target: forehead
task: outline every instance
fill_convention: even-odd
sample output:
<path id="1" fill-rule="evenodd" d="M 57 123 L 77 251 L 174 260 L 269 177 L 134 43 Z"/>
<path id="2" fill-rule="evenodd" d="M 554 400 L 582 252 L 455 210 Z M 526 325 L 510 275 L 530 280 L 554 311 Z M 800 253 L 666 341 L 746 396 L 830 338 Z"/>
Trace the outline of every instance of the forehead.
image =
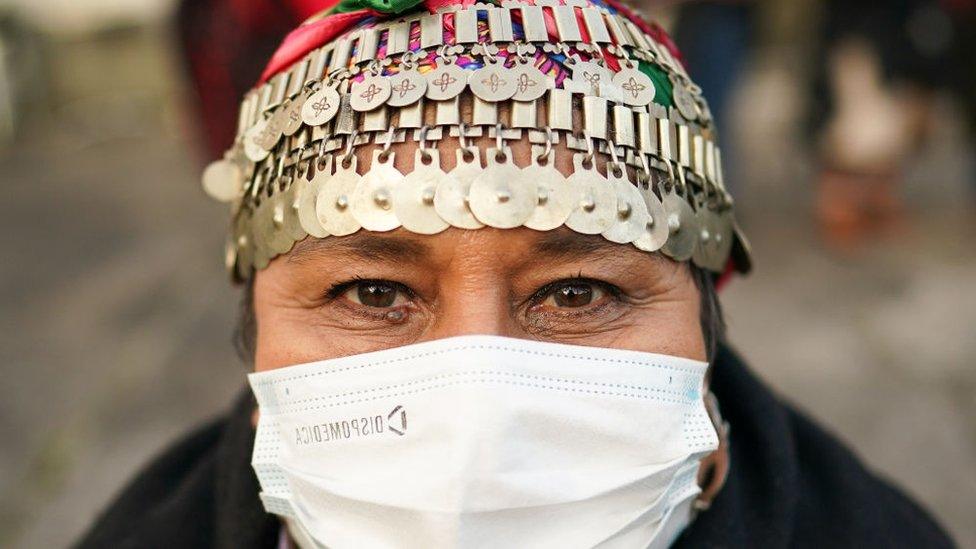
<path id="1" fill-rule="evenodd" d="M 541 232 L 525 228 L 507 229 L 484 228 L 471 230 L 452 227 L 437 235 L 419 235 L 402 229 L 386 232 L 373 232 L 363 231 L 343 237 L 307 238 L 299 243 L 282 259 L 289 264 L 327 264 L 331 262 L 362 262 L 437 263 L 481 258 L 516 266 L 540 266 L 560 262 L 584 261 L 591 262 L 631 262 L 649 265 L 672 262 L 656 254 L 651 254 L 638 250 L 632 246 L 613 243 L 597 235 L 583 235 L 563 227 L 550 231 Z"/>

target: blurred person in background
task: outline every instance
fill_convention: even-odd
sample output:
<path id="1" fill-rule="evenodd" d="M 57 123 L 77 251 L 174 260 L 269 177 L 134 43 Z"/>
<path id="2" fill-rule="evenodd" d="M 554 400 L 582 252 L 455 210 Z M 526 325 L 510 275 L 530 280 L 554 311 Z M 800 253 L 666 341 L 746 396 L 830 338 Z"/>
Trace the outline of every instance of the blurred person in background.
<path id="1" fill-rule="evenodd" d="M 204 190 L 233 207 L 226 266 L 244 291 L 239 332 L 239 350 L 252 367 L 251 388 L 225 416 L 185 437 L 161 455 L 128 486 L 79 543 L 83 547 L 609 546 L 614 547 L 951 547 L 951 541 L 926 511 L 866 469 L 845 447 L 769 391 L 726 344 L 716 288 L 736 272 L 749 271 L 751 258 L 724 184 L 714 121 L 668 35 L 613 0 L 593 0 L 574 6 L 363 0 L 344 0 L 291 32 L 233 115 L 208 96 L 210 83 L 198 82 L 202 104 L 222 109 L 207 134 L 234 144 L 203 173 Z M 210 71 L 206 48 L 219 46 L 189 31 L 184 43 L 200 45 L 189 65 L 224 94 L 242 82 L 232 68 Z M 235 29 L 202 35 L 232 37 L 214 57 L 230 63 L 262 33 Z M 219 29 L 243 23 L 212 4 L 198 29 Z M 278 18 L 273 7 L 254 23 L 286 21 L 305 9 Z"/>
<path id="2" fill-rule="evenodd" d="M 905 165 L 925 139 L 935 121 L 932 107 L 936 91 L 951 91 L 967 117 L 971 136 L 976 124 L 976 3 L 971 0 L 904 0 L 882 3 L 827 0 L 818 53 L 811 116 L 821 160 L 815 209 L 824 238 L 836 250 L 854 251 L 874 236 L 888 234 L 902 227 L 905 213 L 898 188 Z"/>
<path id="3" fill-rule="evenodd" d="M 732 128 L 730 108 L 732 97 L 740 81 L 751 51 L 756 24 L 756 2 L 752 0 L 694 0 L 677 3 L 674 39 L 694 77 L 701 87 L 718 126 L 724 128 Z M 728 133 L 723 133 L 719 138 L 723 153 L 723 167 L 729 175 L 729 190 L 735 193 L 736 157 L 734 140 L 728 138 Z"/>

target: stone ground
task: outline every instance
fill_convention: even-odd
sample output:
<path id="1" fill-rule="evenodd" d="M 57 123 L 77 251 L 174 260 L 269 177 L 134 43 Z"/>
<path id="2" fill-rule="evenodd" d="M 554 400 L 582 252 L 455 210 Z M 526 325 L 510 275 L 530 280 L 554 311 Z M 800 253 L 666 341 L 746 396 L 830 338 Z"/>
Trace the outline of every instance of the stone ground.
<path id="1" fill-rule="evenodd" d="M 119 36 L 61 46 L 53 73 L 57 107 L 34 121 L 20 141 L 0 153 L 0 250 L 0 376 L 0 494 L 0 547 L 60 547 L 71 542 L 142 462 L 186 428 L 223 409 L 243 386 L 245 369 L 234 357 L 229 342 L 237 295 L 226 282 L 221 263 L 225 211 L 198 191 L 197 174 L 176 103 L 178 83 L 158 35 Z M 853 446 L 872 468 L 895 480 L 932 509 L 964 546 L 975 547 L 976 469 L 976 296 L 971 287 L 976 277 L 976 217 L 964 189 L 967 173 L 959 158 L 963 148 L 950 133 L 940 136 L 916 165 L 905 189 L 910 205 L 902 232 L 851 257 L 836 257 L 820 247 L 806 211 L 805 179 L 757 178 L 743 189 L 744 223 L 753 240 L 758 267 L 751 278 L 735 281 L 723 295 L 733 342 L 771 385 Z M 106 61 L 127 77 L 107 79 Z"/>

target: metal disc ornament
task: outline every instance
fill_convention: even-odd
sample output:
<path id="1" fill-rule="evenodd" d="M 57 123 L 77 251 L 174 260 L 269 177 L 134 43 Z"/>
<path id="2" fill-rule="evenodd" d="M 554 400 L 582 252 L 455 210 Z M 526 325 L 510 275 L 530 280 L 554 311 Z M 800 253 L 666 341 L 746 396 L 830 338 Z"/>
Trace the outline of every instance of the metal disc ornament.
<path id="1" fill-rule="evenodd" d="M 679 113 L 688 121 L 695 121 L 698 117 L 698 111 L 695 99 L 685 84 L 679 79 L 672 77 L 673 101 Z"/>
<path id="2" fill-rule="evenodd" d="M 458 66 L 454 62 L 449 64 L 442 64 L 424 75 L 427 81 L 426 97 L 433 100 L 447 100 L 452 99 L 460 94 L 467 87 L 469 72 Z"/>
<path id="3" fill-rule="evenodd" d="M 282 131 L 283 135 L 288 136 L 294 135 L 303 126 L 302 113 L 302 109 L 308 97 L 304 92 L 291 99 L 285 105 L 282 110 L 282 116 L 283 120 Z"/>
<path id="4" fill-rule="evenodd" d="M 248 278 L 253 265 L 253 245 L 250 234 L 250 221 L 248 211 L 241 211 L 235 219 L 233 227 L 233 237 L 236 255 L 235 270 L 239 278 L 244 279 Z"/>
<path id="5" fill-rule="evenodd" d="M 663 193 L 662 202 L 666 210 L 669 230 L 669 237 L 662 249 L 668 256 L 677 261 L 685 261 L 691 258 L 698 240 L 698 229 L 694 212 L 686 200 L 675 192 L 674 188 L 669 192 Z"/>
<path id="6" fill-rule="evenodd" d="M 404 228 L 418 234 L 436 234 L 448 228 L 450 224 L 439 216 L 435 208 L 435 200 L 437 185 L 447 176 L 440 168 L 439 154 L 437 150 L 422 151 L 418 149 L 415 153 L 413 170 L 393 189 L 393 207 L 397 217 Z"/>
<path id="7" fill-rule="evenodd" d="M 277 192 L 273 195 L 265 198 L 258 210 L 256 219 L 257 233 L 263 249 L 268 251 L 270 256 L 278 255 L 289 250 L 294 241 L 283 229 L 284 225 L 286 204 L 282 193 Z"/>
<path id="8" fill-rule="evenodd" d="M 255 207 L 252 212 L 251 238 L 255 249 L 255 257 L 262 255 L 267 256 L 271 254 L 269 240 L 271 236 L 271 231 L 269 227 L 270 215 L 267 211 L 269 208 L 269 201 L 267 196 L 263 196 L 260 204 Z"/>
<path id="9" fill-rule="evenodd" d="M 574 172 L 567 180 L 568 184 L 576 187 L 579 197 L 579 201 L 564 224 L 571 229 L 582 234 L 599 234 L 610 228 L 616 220 L 617 212 L 617 195 L 616 191 L 609 181 L 598 172 L 592 162 L 589 167 L 584 167 L 583 154 L 576 154 L 574 158 Z"/>
<path id="10" fill-rule="evenodd" d="M 330 234 L 319 222 L 316 206 L 318 196 L 323 186 L 332 176 L 332 157 L 328 156 L 322 159 L 313 159 L 311 169 L 317 169 L 310 181 L 301 180 L 297 181 L 298 187 L 298 218 L 303 229 L 310 235 L 317 238 L 323 238 Z"/>
<path id="11" fill-rule="evenodd" d="M 378 150 L 373 152 L 371 164 L 368 171 L 364 174 L 357 184 L 350 198 L 350 205 L 353 216 L 362 227 L 367 230 L 380 232 L 393 230 L 401 224 L 393 209 L 393 190 L 402 183 L 403 176 L 394 166 L 394 152 Z"/>
<path id="12" fill-rule="evenodd" d="M 636 247 L 644 251 L 651 252 L 659 250 L 665 243 L 669 236 L 669 230 L 666 211 L 662 203 L 653 190 L 653 186 L 649 185 L 647 189 L 638 186 L 638 190 L 642 197 L 649 216 L 644 233 L 631 243 Z"/>
<path id="13" fill-rule="evenodd" d="M 509 69 L 505 68 L 501 63 L 492 63 L 474 71 L 469 78 L 469 86 L 474 95 L 487 102 L 499 102 L 512 98 L 517 88 L 514 76 Z"/>
<path id="14" fill-rule="evenodd" d="M 310 126 L 319 126 L 328 122 L 337 115 L 341 102 L 339 94 L 333 87 L 325 86 L 310 95 L 306 100 L 302 106 L 301 113 L 301 117 L 304 123 Z"/>
<path id="15" fill-rule="evenodd" d="M 325 182 L 321 188 L 316 201 L 316 212 L 320 225 L 329 233 L 336 236 L 348 235 L 358 231 L 362 227 L 352 214 L 350 206 L 350 198 L 360 178 L 357 172 L 357 159 L 354 155 L 345 160 L 340 160 L 335 174 Z"/>
<path id="16" fill-rule="evenodd" d="M 401 107 L 411 105 L 421 99 L 426 93 L 428 82 L 421 74 L 414 69 L 409 69 L 389 77 L 391 88 L 391 93 L 386 103 L 393 107 Z"/>
<path id="17" fill-rule="evenodd" d="M 502 149 L 489 148 L 486 152 L 487 166 L 472 182 L 469 193 L 469 201 L 470 209 L 479 220 L 489 226 L 503 229 L 519 227 L 530 217 L 537 203 L 537 185 L 519 177 L 520 171 L 514 163 L 511 151 L 507 147 Z"/>
<path id="18" fill-rule="evenodd" d="M 264 130 L 259 136 L 257 141 L 258 145 L 266 150 L 271 151 L 275 147 L 282 136 L 284 122 L 282 109 L 278 109 L 267 119 L 267 123 Z"/>
<path id="19" fill-rule="evenodd" d="M 545 231 L 555 229 L 563 224 L 580 201 L 579 188 L 567 183 L 566 178 L 553 166 L 554 156 L 551 152 L 547 157 L 544 165 L 539 164 L 539 156 L 542 151 L 542 147 L 533 147 L 532 153 L 533 163 L 520 171 L 519 177 L 528 184 L 536 186 L 537 203 L 532 213 L 523 225 L 534 230 Z"/>
<path id="20" fill-rule="evenodd" d="M 700 205 L 696 213 L 699 239 L 692 256 L 693 262 L 703 268 L 711 270 L 716 261 L 717 249 L 715 243 L 715 236 L 717 233 L 717 218 L 713 212 L 708 209 L 705 205 Z"/>
<path id="21" fill-rule="evenodd" d="M 261 118 L 249 129 L 245 133 L 243 139 L 243 146 L 246 157 L 253 162 L 260 162 L 269 156 L 269 151 L 261 146 L 261 142 L 267 123 L 266 119 Z"/>
<path id="22" fill-rule="evenodd" d="M 384 104 L 390 97 L 392 92 L 390 80 L 386 77 L 373 75 L 368 75 L 362 81 L 352 84 L 350 92 L 350 105 L 354 111 L 364 112 L 373 110 Z"/>
<path id="23" fill-rule="evenodd" d="M 655 87 L 652 80 L 646 75 L 638 70 L 632 69 L 625 69 L 615 74 L 612 79 L 613 84 L 620 89 L 622 98 L 624 103 L 631 106 L 643 106 L 652 102 L 656 93 Z"/>
<path id="24" fill-rule="evenodd" d="M 456 165 L 437 185 L 434 200 L 434 208 L 438 215 L 452 226 L 467 229 L 477 229 L 485 226 L 476 218 L 469 207 L 468 198 L 471 185 L 474 180 L 483 170 L 479 156 L 479 150 L 475 147 L 456 149 Z"/>
<path id="25" fill-rule="evenodd" d="M 213 162 L 207 166 L 202 175 L 202 187 L 209 196 L 221 202 L 230 202 L 239 198 L 243 191 L 244 180 L 242 170 L 237 163 L 225 158 Z"/>
<path id="26" fill-rule="evenodd" d="M 649 219 L 649 215 L 644 205 L 644 200 L 637 188 L 628 181 L 625 170 L 621 168 L 615 174 L 612 167 L 608 167 L 608 180 L 613 185 L 617 199 L 617 214 L 615 222 L 611 227 L 601 233 L 603 237 L 612 242 L 624 244 L 632 242 L 644 234 Z"/>
<path id="27" fill-rule="evenodd" d="M 543 96 L 548 89 L 548 77 L 532 64 L 519 64 L 508 70 L 508 76 L 514 80 L 515 91 L 511 98 L 518 101 L 533 101 Z"/>
<path id="28" fill-rule="evenodd" d="M 294 179 L 282 195 L 282 202 L 284 209 L 284 218 L 282 226 L 282 230 L 294 241 L 300 241 L 306 237 L 307 233 L 302 226 L 298 215 L 298 211 L 300 196 L 300 185 L 307 183 L 304 177 Z"/>
<path id="29" fill-rule="evenodd" d="M 716 262 L 714 266 L 716 271 L 723 271 L 729 258 L 733 243 L 735 222 L 733 213 L 731 207 L 717 214 L 717 221 L 715 229 Z"/>
<path id="30" fill-rule="evenodd" d="M 592 62 L 577 61 L 572 67 L 573 74 L 572 80 L 586 89 L 588 95 L 600 95 L 600 87 L 612 83 L 612 73 L 604 67 Z"/>

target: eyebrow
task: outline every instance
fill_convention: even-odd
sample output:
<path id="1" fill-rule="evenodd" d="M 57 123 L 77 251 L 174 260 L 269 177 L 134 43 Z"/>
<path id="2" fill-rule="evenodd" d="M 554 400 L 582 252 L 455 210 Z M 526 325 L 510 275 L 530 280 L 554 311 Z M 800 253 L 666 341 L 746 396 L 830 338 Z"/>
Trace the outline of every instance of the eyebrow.
<path id="1" fill-rule="evenodd" d="M 533 246 L 533 255 L 546 257 L 552 259 L 577 259 L 581 256 L 616 257 L 627 251 L 624 246 L 607 240 L 600 235 L 588 235 L 558 231 L 554 231 L 544 234 Z"/>
<path id="2" fill-rule="evenodd" d="M 342 256 L 353 259 L 389 261 L 394 262 L 414 259 L 430 254 L 430 246 L 418 241 L 404 238 L 393 238 L 366 232 L 360 232 L 351 235 L 340 237 L 308 238 L 296 244 L 288 256 L 288 263 L 304 263 L 321 257 Z"/>

